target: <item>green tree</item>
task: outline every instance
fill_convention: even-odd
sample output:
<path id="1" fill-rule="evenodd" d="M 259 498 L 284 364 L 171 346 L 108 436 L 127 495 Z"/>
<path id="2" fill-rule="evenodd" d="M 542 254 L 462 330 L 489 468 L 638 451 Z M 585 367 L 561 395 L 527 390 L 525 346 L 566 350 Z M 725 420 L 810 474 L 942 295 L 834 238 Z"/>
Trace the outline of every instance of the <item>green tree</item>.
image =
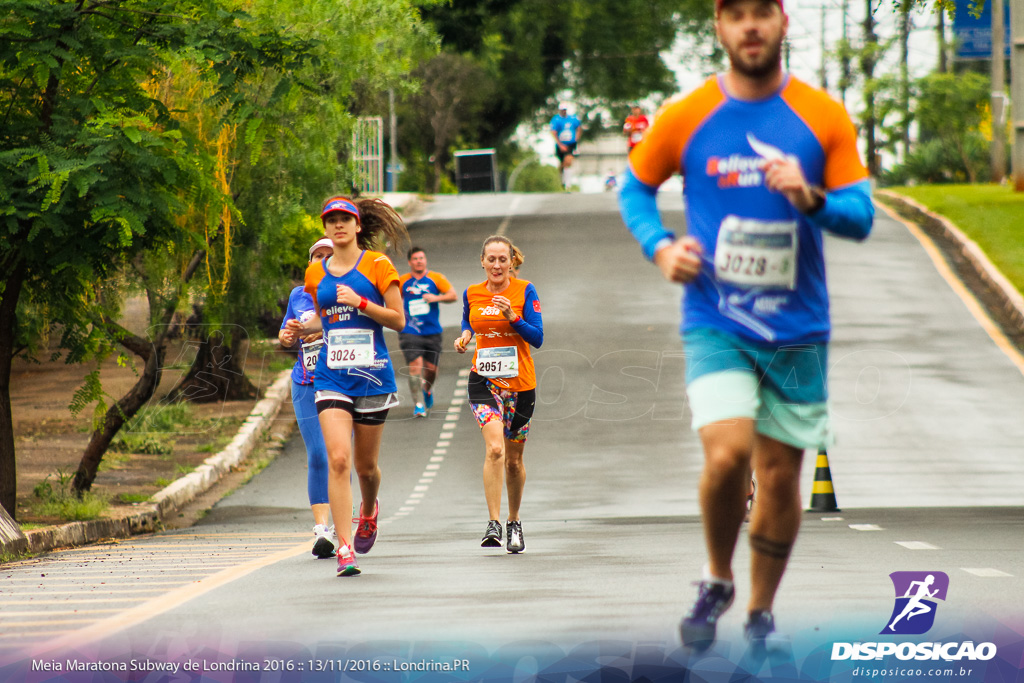
<path id="1" fill-rule="evenodd" d="M 489 73 L 497 88 L 477 120 L 478 144 L 497 147 L 520 123 L 531 119 L 538 110 L 545 108 L 559 91 L 567 88 L 595 103 L 628 102 L 655 92 L 672 92 L 676 89 L 673 74 L 660 56 L 670 48 L 681 30 L 708 37 L 714 4 L 705 0 L 564 0 L 556 3 L 545 0 L 454 0 L 424 10 L 424 18 L 432 23 L 441 37 L 445 51 L 472 56 Z"/>
<path id="2" fill-rule="evenodd" d="M 308 48 L 305 39 L 286 40 L 275 32 L 249 33 L 244 14 L 227 11 L 214 0 L 126 0 L 116 3 L 105 0 L 0 0 L 0 270 L 5 276 L 0 294 L 0 504 L 15 513 L 16 467 L 10 399 L 10 372 L 14 353 L 26 350 L 18 312 L 23 296 L 37 314 L 46 313 L 62 323 L 62 343 L 70 361 L 80 360 L 109 346 L 106 328 L 96 324 L 99 299 L 96 286 L 124 268 L 125 264 L 148 247 L 175 241 L 181 229 L 174 219 L 187 204 L 189 193 L 210 183 L 191 159 L 197 149 L 160 103 L 141 86 L 174 53 L 188 50 L 216 82 L 216 102 L 226 104 L 228 115 L 245 119 L 246 103 L 235 85 L 260 65 L 275 64 L 283 74 L 291 70 Z"/>
<path id="3" fill-rule="evenodd" d="M 981 129 L 989 120 L 990 78 L 981 74 L 965 72 L 956 74 L 948 73 L 935 73 L 917 80 L 915 86 L 914 110 L 920 129 L 919 141 L 913 147 L 903 164 L 896 167 L 884 178 L 888 184 L 912 181 L 934 183 L 975 182 L 987 172 L 989 160 L 989 143 Z"/>
<path id="4" fill-rule="evenodd" d="M 225 189 L 237 211 L 229 231 L 220 228 L 209 241 L 203 280 L 206 285 L 198 300 L 202 325 L 196 329 L 200 349 L 187 375 L 173 391 L 175 397 L 196 401 L 248 397 L 255 391 L 238 363 L 246 339 L 256 336 L 260 316 L 275 317 L 281 314 L 280 302 L 304 261 L 309 243 L 323 234 L 318 220 L 310 222 L 325 195 L 352 190 L 351 137 L 359 105 L 390 88 L 409 89 L 407 74 L 413 64 L 413 55 L 436 52 L 436 38 L 420 20 L 419 9 L 407 0 L 324 0 L 313 4 L 302 0 L 253 0 L 246 5 L 258 26 L 286 26 L 289 32 L 315 41 L 312 60 L 292 74 L 309 87 L 270 100 L 283 76 L 276 68 L 255 70 L 240 87 L 259 116 L 226 147 Z"/>

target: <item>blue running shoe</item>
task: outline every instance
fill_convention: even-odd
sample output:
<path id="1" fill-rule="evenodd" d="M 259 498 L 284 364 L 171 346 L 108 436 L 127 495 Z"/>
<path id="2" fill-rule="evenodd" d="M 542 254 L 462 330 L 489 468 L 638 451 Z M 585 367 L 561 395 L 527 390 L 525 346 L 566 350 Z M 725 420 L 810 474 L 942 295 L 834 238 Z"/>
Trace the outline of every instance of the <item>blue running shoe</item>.
<path id="1" fill-rule="evenodd" d="M 717 620 L 732 604 L 735 594 L 734 586 L 711 581 L 700 581 L 698 596 L 690 611 L 680 623 L 680 633 L 683 644 L 698 651 L 706 650 L 715 640 Z"/>
<path id="2" fill-rule="evenodd" d="M 434 401 L 432 391 L 428 392 L 429 391 L 425 390 L 423 392 L 424 399 L 424 403 L 425 407 L 429 410 L 433 407 Z"/>
<path id="3" fill-rule="evenodd" d="M 414 406 L 413 417 L 416 418 L 427 418 L 427 412 L 426 407 L 422 404 L 417 404 Z"/>

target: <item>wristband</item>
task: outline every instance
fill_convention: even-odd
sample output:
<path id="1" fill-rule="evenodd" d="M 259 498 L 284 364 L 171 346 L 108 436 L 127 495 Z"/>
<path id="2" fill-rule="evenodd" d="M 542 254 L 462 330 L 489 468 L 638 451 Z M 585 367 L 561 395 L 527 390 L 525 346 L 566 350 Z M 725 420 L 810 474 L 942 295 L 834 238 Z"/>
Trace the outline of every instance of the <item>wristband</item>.
<path id="1" fill-rule="evenodd" d="M 515 319 L 509 320 L 510 324 L 514 324 L 522 320 L 522 316 L 516 315 Z"/>
<path id="2" fill-rule="evenodd" d="M 361 297 L 359 303 L 356 307 L 360 310 L 364 310 L 366 309 L 369 302 L 368 301 L 365 297 Z"/>

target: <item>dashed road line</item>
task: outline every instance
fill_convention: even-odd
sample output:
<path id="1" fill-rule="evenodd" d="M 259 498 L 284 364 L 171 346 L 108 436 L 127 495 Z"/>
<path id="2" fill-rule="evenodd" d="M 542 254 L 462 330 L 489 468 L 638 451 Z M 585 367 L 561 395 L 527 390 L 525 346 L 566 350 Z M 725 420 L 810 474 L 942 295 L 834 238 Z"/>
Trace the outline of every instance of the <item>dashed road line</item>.
<path id="1" fill-rule="evenodd" d="M 916 541 L 897 541 L 894 543 L 910 550 L 939 550 L 939 547 L 926 542 Z"/>
<path id="2" fill-rule="evenodd" d="M 1014 575 L 994 568 L 962 568 L 962 570 L 973 575 L 984 578 L 996 578 L 1011 577 Z"/>
<path id="3" fill-rule="evenodd" d="M 873 524 L 852 524 L 848 527 L 857 531 L 881 531 L 885 529 L 880 526 Z"/>

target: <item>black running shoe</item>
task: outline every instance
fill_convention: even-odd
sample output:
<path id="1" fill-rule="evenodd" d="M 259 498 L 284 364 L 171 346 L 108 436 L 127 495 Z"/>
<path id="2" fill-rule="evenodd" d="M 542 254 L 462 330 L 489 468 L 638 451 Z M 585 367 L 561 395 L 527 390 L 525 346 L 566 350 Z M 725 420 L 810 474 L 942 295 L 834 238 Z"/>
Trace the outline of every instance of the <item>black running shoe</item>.
<path id="1" fill-rule="evenodd" d="M 775 631 L 773 615 L 769 611 L 757 610 L 749 614 L 748 621 L 744 627 L 744 633 L 745 637 L 750 644 L 756 648 L 766 649 L 766 638 Z"/>
<path id="2" fill-rule="evenodd" d="M 506 548 L 509 553 L 519 553 L 525 549 L 525 542 L 522 529 L 521 521 L 508 521 L 506 528 L 507 543 Z"/>
<path id="3" fill-rule="evenodd" d="M 734 588 L 717 582 L 700 581 L 698 596 L 690 611 L 680 623 L 680 632 L 683 644 L 698 651 L 702 651 L 710 647 L 715 639 L 717 620 L 732 604 L 735 593 Z"/>
<path id="4" fill-rule="evenodd" d="M 481 542 L 481 547 L 501 547 L 502 535 L 502 527 L 499 520 L 489 520 L 486 530 Z"/>

